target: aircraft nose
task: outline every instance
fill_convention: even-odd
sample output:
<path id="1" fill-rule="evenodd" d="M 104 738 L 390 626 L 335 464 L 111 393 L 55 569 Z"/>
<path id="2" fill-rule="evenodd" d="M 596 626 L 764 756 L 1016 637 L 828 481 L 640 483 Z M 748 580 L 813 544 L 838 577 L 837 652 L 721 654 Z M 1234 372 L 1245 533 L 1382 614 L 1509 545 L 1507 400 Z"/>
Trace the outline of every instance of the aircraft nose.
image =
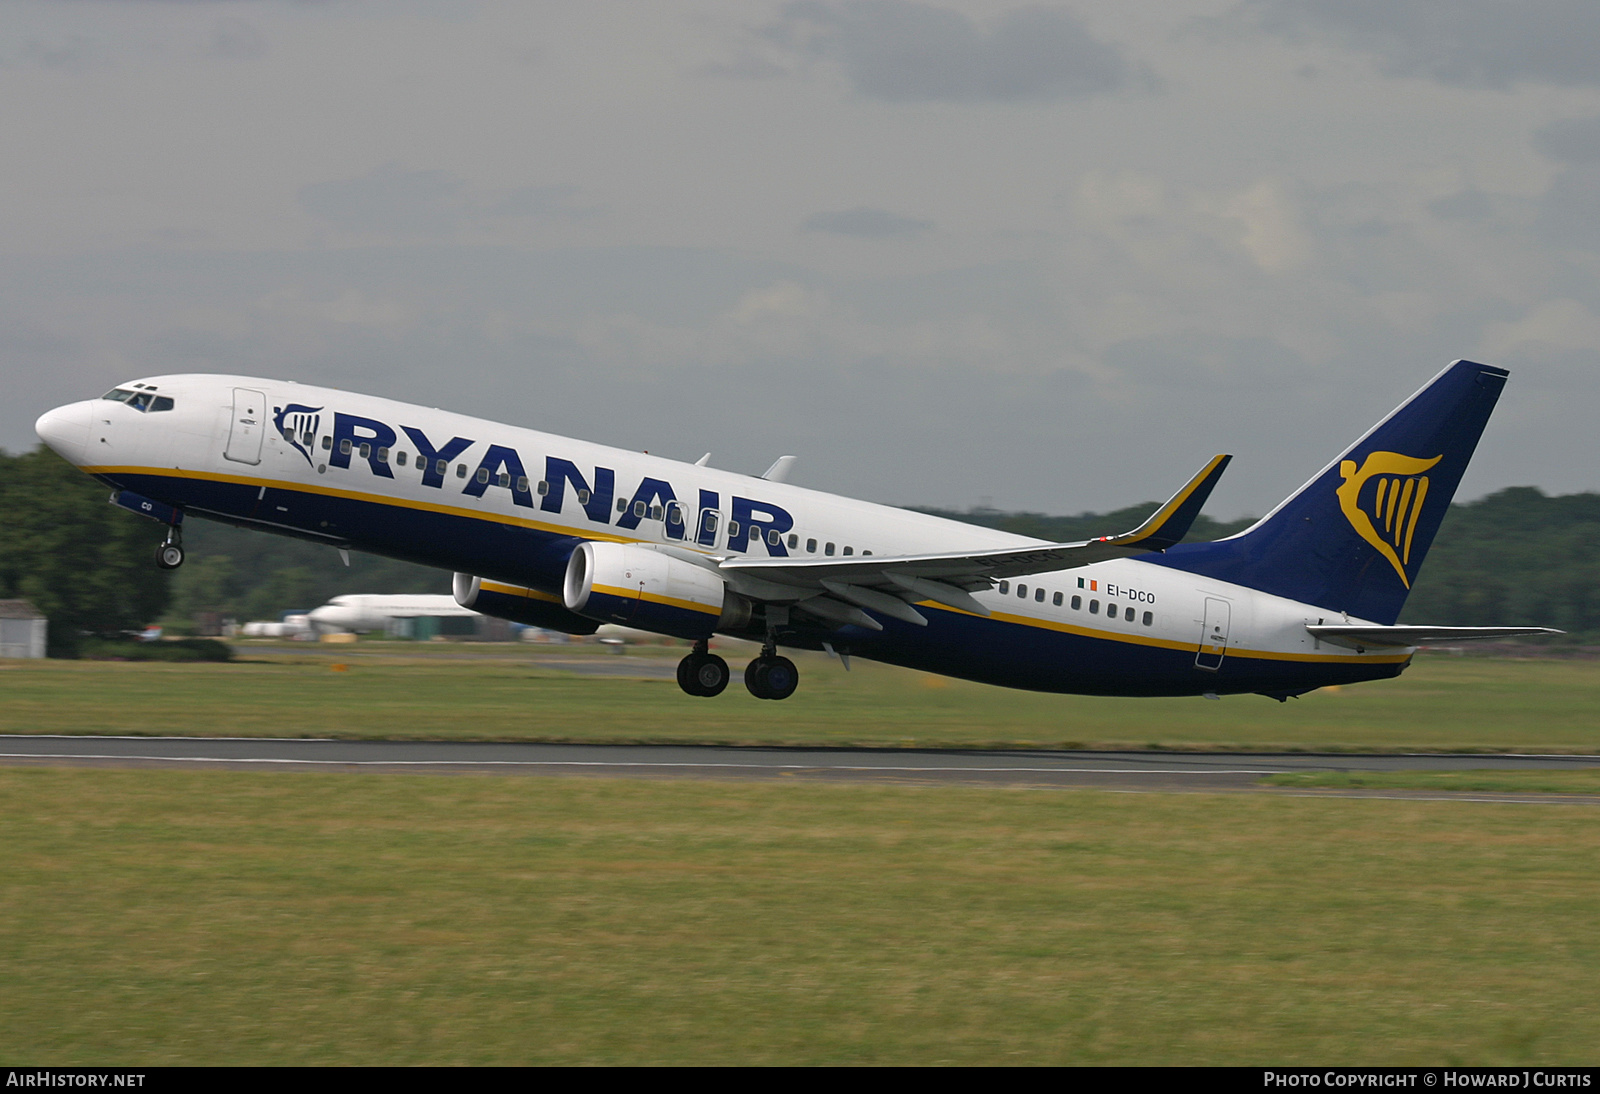
<path id="1" fill-rule="evenodd" d="M 35 426 L 36 434 L 52 449 L 72 464 L 81 465 L 85 462 L 93 410 L 93 401 L 83 401 L 56 408 L 47 412 L 37 420 Z"/>

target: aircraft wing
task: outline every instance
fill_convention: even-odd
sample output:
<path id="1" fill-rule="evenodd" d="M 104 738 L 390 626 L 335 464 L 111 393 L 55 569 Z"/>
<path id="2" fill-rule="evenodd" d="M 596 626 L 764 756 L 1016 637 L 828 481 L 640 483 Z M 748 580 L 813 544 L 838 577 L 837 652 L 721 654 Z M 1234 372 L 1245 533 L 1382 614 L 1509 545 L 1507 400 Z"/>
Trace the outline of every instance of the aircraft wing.
<path id="1" fill-rule="evenodd" d="M 1232 456 L 1216 455 L 1182 488 L 1139 527 L 1127 533 L 1074 543 L 1040 544 L 983 552 L 950 552 L 913 555 L 785 558 L 734 558 L 721 561 L 719 568 L 738 585 L 741 576 L 792 588 L 801 598 L 831 595 L 839 600 L 918 623 L 926 621 L 905 603 L 908 594 L 984 615 L 990 614 L 966 593 L 990 587 L 993 580 L 1070 569 L 1110 559 L 1163 550 L 1183 540 Z M 801 600 L 802 606 L 829 609 L 827 604 Z M 761 599 L 781 599 L 773 591 L 755 594 Z"/>
<path id="2" fill-rule="evenodd" d="M 1546 634 L 1566 633 L 1552 628 L 1534 627 L 1464 627 L 1408 625 L 1380 626 L 1344 624 L 1338 625 L 1308 625 L 1305 629 L 1319 640 L 1351 648 L 1414 647 L 1432 642 L 1482 640 Z"/>

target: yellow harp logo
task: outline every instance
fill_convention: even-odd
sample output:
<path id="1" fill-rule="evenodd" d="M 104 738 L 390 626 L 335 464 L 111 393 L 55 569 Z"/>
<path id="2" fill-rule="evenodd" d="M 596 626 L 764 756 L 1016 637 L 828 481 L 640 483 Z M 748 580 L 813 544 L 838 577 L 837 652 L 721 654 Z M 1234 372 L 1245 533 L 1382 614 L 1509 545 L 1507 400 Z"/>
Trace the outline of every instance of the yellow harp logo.
<path id="1" fill-rule="evenodd" d="M 1439 462 L 1443 455 L 1426 460 L 1381 451 L 1369 453 L 1358 471 L 1353 460 L 1342 460 L 1339 470 L 1344 482 L 1336 491 L 1342 512 L 1360 536 L 1377 549 L 1391 564 L 1407 588 L 1410 584 L 1404 568 L 1408 564 L 1413 537 L 1429 486 L 1429 478 L 1423 474 Z M 1361 497 L 1364 487 L 1375 479 L 1377 487 L 1364 508 Z"/>

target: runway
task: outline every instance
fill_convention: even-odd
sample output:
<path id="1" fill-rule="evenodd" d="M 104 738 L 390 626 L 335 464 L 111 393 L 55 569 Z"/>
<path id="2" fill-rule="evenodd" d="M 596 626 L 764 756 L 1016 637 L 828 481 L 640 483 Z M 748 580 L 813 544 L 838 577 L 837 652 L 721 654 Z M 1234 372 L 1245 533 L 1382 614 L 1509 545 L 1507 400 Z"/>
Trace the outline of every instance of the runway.
<path id="1" fill-rule="evenodd" d="M 1358 754 L 797 749 L 724 747 L 304 739 L 59 736 L 0 736 L 0 764 L 433 774 L 570 775 L 684 778 L 792 779 L 958 785 L 1068 787 L 1151 791 L 1256 790 L 1259 777 L 1276 772 L 1513 769 L 1557 771 L 1600 767 L 1600 756 L 1477 754 Z M 1344 791 L 1363 796 L 1417 796 L 1421 791 Z M 1475 795 L 1492 800 L 1550 800 L 1539 795 Z"/>

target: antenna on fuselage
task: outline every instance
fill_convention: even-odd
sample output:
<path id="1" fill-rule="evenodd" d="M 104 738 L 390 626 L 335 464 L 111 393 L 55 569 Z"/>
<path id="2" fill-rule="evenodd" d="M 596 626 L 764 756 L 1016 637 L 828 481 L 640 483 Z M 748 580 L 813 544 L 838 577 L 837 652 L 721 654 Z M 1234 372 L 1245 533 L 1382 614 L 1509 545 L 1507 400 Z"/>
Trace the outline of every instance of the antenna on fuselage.
<path id="1" fill-rule="evenodd" d="M 783 455 L 778 458 L 761 477 L 764 480 L 781 483 L 786 481 L 789 473 L 797 459 L 795 455 Z"/>
<path id="2" fill-rule="evenodd" d="M 711 453 L 707 452 L 699 459 L 695 461 L 694 466 L 708 466 L 711 457 Z"/>

